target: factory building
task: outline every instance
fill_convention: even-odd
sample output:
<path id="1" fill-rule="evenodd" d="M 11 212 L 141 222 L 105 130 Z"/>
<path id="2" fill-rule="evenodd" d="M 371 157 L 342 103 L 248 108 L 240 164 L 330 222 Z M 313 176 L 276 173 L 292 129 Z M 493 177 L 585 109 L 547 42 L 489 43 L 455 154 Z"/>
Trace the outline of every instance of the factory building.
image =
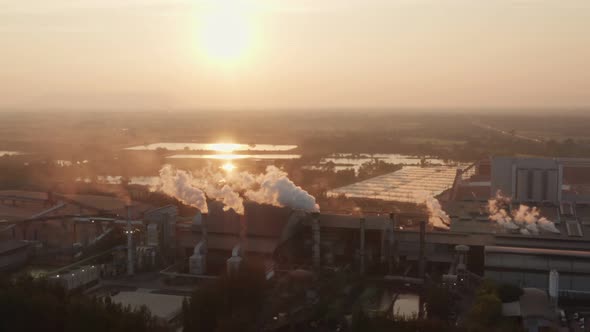
<path id="1" fill-rule="evenodd" d="M 132 272 L 142 266 L 162 266 L 174 276 L 210 277 L 237 270 L 244 259 L 260 261 L 266 268 L 269 276 L 278 270 L 307 269 L 348 266 L 363 274 L 385 276 L 402 274 L 408 277 L 420 277 L 426 274 L 451 274 L 464 268 L 479 275 L 528 287 L 548 288 L 550 271 L 554 270 L 561 275 L 557 290 L 571 294 L 590 292 L 590 256 L 586 255 L 590 247 L 590 201 L 587 189 L 590 185 L 590 161 L 567 159 L 507 158 L 502 157 L 480 162 L 458 172 L 452 187 L 439 196 L 443 208 L 451 220 L 449 230 L 428 224 L 431 217 L 426 209 L 418 206 L 410 212 L 408 206 L 391 203 L 391 210 L 356 215 L 337 213 L 310 213 L 246 201 L 244 215 L 224 210 L 222 203 L 209 201 L 209 212 L 181 218 L 175 206 L 153 207 L 135 203 L 128 218 L 125 202 L 108 205 L 105 197 L 64 197 L 65 207 L 41 202 L 38 208 L 27 216 L 49 213 L 61 214 L 67 211 L 78 214 L 97 214 L 109 209 L 115 216 L 101 219 L 90 215 L 58 219 L 70 247 L 74 242 L 89 243 L 101 235 L 99 231 L 89 235 L 87 241 L 80 234 L 80 227 L 126 227 L 131 254 L 120 259 L 127 261 L 127 270 Z M 549 220 L 555 229 L 550 231 L 540 227 L 536 233 L 518 232 L 490 219 L 488 200 L 494 197 L 498 190 L 511 200 L 506 208 L 509 216 L 518 211 L 521 203 L 538 210 L 539 216 Z M 10 240 L 21 240 L 33 236 L 30 228 L 24 231 L 25 238 L 20 238 L 24 225 L 17 224 L 14 239 L 10 230 L 1 233 Z M 18 209 L 20 202 L 13 207 L 8 194 L 3 209 Z M 42 243 L 47 226 L 36 235 Z M 50 224 L 50 220 L 38 224 Z"/>
<path id="2" fill-rule="evenodd" d="M 501 192 L 519 202 L 548 202 L 556 204 L 561 201 L 561 189 L 563 182 L 563 164 L 559 161 L 555 159 L 518 158 L 504 157 L 500 157 L 492 159 L 491 186 L 492 193 Z"/>
<path id="3" fill-rule="evenodd" d="M 451 191 L 451 200 L 443 203 L 445 209 L 452 219 L 451 233 L 463 233 L 482 238 L 481 245 L 484 249 L 484 275 L 498 281 L 514 283 L 522 286 L 548 289 L 550 271 L 554 269 L 560 273 L 559 291 L 572 294 L 578 292 L 589 292 L 590 276 L 590 258 L 587 254 L 590 248 L 590 159 L 494 157 L 477 163 L 473 166 L 475 170 L 474 175 L 466 176 L 459 174 Z M 488 209 L 488 200 L 494 198 L 498 192 L 512 201 L 506 213 L 513 216 L 523 204 L 529 207 L 538 209 L 539 217 L 543 217 L 552 222 L 559 233 L 541 232 L 536 235 L 524 235 L 501 226 L 495 222 L 491 221 Z"/>
<path id="4" fill-rule="evenodd" d="M 289 242 L 302 228 L 300 221 L 306 214 L 286 208 L 258 204 L 251 202 L 244 202 L 245 211 L 244 215 L 239 215 L 232 211 L 224 211 L 221 202 L 209 202 L 209 210 L 207 214 L 198 213 L 194 218 L 177 223 L 177 242 L 179 256 L 187 258 L 191 263 L 188 270 L 195 274 L 218 274 L 228 269 L 232 262 L 238 262 L 244 257 L 253 260 L 257 260 L 271 272 L 277 260 L 285 259 L 282 255 L 289 255 L 291 251 L 286 248 Z"/>

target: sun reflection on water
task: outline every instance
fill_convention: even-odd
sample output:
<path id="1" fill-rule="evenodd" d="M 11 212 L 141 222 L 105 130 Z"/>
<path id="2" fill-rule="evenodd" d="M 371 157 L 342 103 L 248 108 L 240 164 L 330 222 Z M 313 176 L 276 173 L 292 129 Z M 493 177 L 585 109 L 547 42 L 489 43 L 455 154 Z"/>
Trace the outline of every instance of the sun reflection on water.
<path id="1" fill-rule="evenodd" d="M 222 169 L 228 172 L 232 172 L 236 167 L 233 163 L 229 162 L 227 162 L 221 166 Z"/>

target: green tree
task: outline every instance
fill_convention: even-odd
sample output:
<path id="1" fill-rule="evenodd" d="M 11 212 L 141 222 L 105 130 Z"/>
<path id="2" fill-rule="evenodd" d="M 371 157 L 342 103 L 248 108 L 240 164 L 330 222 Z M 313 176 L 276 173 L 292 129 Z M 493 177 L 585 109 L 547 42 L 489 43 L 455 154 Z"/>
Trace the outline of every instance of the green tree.
<path id="1" fill-rule="evenodd" d="M 449 292 L 446 288 L 440 287 L 431 287 L 427 290 L 426 299 L 426 306 L 428 313 L 428 317 L 443 320 L 447 320 L 450 314 L 451 310 L 451 296 Z"/>

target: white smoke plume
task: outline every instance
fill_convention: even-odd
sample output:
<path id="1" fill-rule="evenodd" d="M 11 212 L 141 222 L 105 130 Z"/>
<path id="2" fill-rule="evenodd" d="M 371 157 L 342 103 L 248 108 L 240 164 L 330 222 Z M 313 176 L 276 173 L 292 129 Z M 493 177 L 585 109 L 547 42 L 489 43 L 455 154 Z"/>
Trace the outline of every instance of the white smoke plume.
<path id="1" fill-rule="evenodd" d="M 208 213 L 208 208 L 205 193 L 200 189 L 192 185 L 193 179 L 192 175 L 190 173 L 180 170 L 173 169 L 170 165 L 166 165 L 159 171 L 160 177 L 156 184 L 151 187 L 152 190 L 164 192 L 163 193 L 175 198 L 187 205 L 192 206 L 198 209 L 203 213 Z"/>
<path id="2" fill-rule="evenodd" d="M 319 212 L 319 207 L 314 197 L 291 181 L 288 177 L 286 173 L 274 166 L 268 166 L 265 174 L 261 174 L 256 178 L 257 188 L 247 190 L 245 196 L 251 200 L 260 203 L 283 207 L 287 206 L 297 210 L 302 210 L 306 212 Z"/>
<path id="3" fill-rule="evenodd" d="M 225 211 L 232 209 L 239 214 L 244 214 L 243 198 L 259 203 L 291 208 L 308 212 L 319 212 L 319 206 L 316 202 L 315 198 L 300 187 L 296 185 L 288 178 L 287 174 L 276 167 L 272 166 L 267 167 L 266 172 L 257 176 L 246 172 L 220 172 L 208 167 L 197 172 L 193 173 L 173 169 L 170 165 L 165 165 L 160 172 L 160 179 L 152 186 L 153 190 L 160 190 L 167 194 L 178 198 L 178 192 L 161 190 L 165 187 L 161 183 L 180 183 L 176 179 L 180 173 L 183 186 L 201 191 L 207 198 L 223 202 Z M 170 174 L 176 174 L 176 178 L 170 176 Z"/>
<path id="4" fill-rule="evenodd" d="M 443 229 L 447 230 L 450 229 L 450 225 L 451 221 L 447 213 L 443 210 L 441 205 L 439 201 L 431 195 L 425 192 L 418 195 L 419 199 L 425 204 L 429 212 L 429 224 L 434 227 Z"/>
<path id="5" fill-rule="evenodd" d="M 229 185 L 225 184 L 220 188 L 216 185 L 201 181 L 196 181 L 195 184 L 202 183 L 201 189 L 205 191 L 207 197 L 222 202 L 224 205 L 223 211 L 227 211 L 233 209 L 237 214 L 244 215 L 244 208 L 243 201 L 242 197 L 232 189 Z"/>
<path id="6" fill-rule="evenodd" d="M 553 222 L 544 217 L 541 217 L 539 209 L 535 207 L 530 207 L 521 203 L 518 209 L 514 210 L 510 213 L 511 207 L 511 199 L 503 196 L 499 191 L 494 198 L 489 200 L 488 205 L 489 219 L 496 222 L 501 226 L 509 230 L 518 231 L 522 234 L 527 235 L 536 235 L 540 233 L 540 229 L 549 232 L 559 234 L 560 232 L 555 226 Z"/>

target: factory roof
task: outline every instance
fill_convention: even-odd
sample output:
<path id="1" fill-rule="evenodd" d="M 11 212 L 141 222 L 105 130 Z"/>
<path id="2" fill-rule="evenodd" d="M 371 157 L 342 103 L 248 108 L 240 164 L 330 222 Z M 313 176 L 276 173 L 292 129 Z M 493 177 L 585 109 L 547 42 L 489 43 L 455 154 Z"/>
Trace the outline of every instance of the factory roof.
<path id="1" fill-rule="evenodd" d="M 33 199 L 38 200 L 47 200 L 49 195 L 45 192 L 23 191 L 25 190 L 3 190 L 1 191 L 0 192 L 0 198 L 5 197 L 16 197 Z"/>
<path id="2" fill-rule="evenodd" d="M 29 205 L 31 204 L 23 205 L 18 205 L 16 206 L 0 204 L 0 220 L 5 220 L 9 222 L 19 220 L 30 218 L 30 217 L 47 209 L 48 208 L 41 205 Z"/>
<path id="3" fill-rule="evenodd" d="M 126 214 L 126 207 L 129 203 L 126 199 L 113 196 L 93 195 L 88 195 L 74 194 L 72 195 L 59 195 L 60 197 L 64 197 L 73 204 L 77 203 L 90 208 L 94 208 L 98 210 L 108 211 L 119 214 L 124 215 Z M 132 202 L 132 213 L 142 213 L 151 209 L 153 209 L 153 206 L 139 202 Z"/>
<path id="4" fill-rule="evenodd" d="M 75 194 L 71 195 L 54 194 L 54 206 L 47 206 L 47 194 L 42 192 L 18 191 L 0 191 L 0 201 L 3 197 L 7 200 L 15 199 L 17 201 L 15 205 L 9 204 L 0 204 L 0 220 L 15 221 L 41 216 L 40 214 L 44 212 L 51 212 L 60 211 L 56 214 L 71 215 L 80 213 L 80 207 L 88 210 L 107 211 L 116 214 L 125 215 L 128 202 L 124 199 L 112 196 L 90 195 Z M 153 208 L 152 206 L 144 203 L 132 203 L 132 213 L 135 215 L 140 215 L 144 212 Z M 59 207 L 61 201 L 66 204 Z"/>
<path id="5" fill-rule="evenodd" d="M 232 211 L 223 211 L 223 204 L 220 202 L 208 202 L 209 211 L 207 218 L 207 228 L 210 233 L 239 234 L 241 227 L 245 227 L 246 231 L 249 236 L 277 237 L 281 237 L 283 231 L 289 220 L 289 218 L 294 211 L 289 208 L 282 208 L 269 205 L 247 202 L 244 203 L 245 213 L 243 217 Z"/>
<path id="6" fill-rule="evenodd" d="M 320 226 L 322 227 L 345 228 L 358 229 L 360 225 L 361 216 L 350 215 L 332 214 L 322 214 L 319 216 Z M 366 229 L 385 229 L 386 224 L 390 222 L 390 219 L 388 215 L 384 215 L 380 216 L 364 216 Z"/>
<path id="7" fill-rule="evenodd" d="M 24 241 L 14 240 L 6 240 L 4 241 L 0 241 L 0 254 L 3 254 L 11 252 L 17 250 L 25 248 L 29 245 L 28 243 Z"/>
<path id="8" fill-rule="evenodd" d="M 409 202 L 418 203 L 422 202 L 425 194 L 435 196 L 452 187 L 454 181 L 457 173 L 457 168 L 449 166 L 418 167 L 414 166 L 405 166 L 401 169 L 394 172 L 372 178 L 342 187 L 330 190 L 327 194 L 330 197 L 337 197 L 341 195 L 351 198 L 360 198 L 377 199 L 386 201 Z"/>

